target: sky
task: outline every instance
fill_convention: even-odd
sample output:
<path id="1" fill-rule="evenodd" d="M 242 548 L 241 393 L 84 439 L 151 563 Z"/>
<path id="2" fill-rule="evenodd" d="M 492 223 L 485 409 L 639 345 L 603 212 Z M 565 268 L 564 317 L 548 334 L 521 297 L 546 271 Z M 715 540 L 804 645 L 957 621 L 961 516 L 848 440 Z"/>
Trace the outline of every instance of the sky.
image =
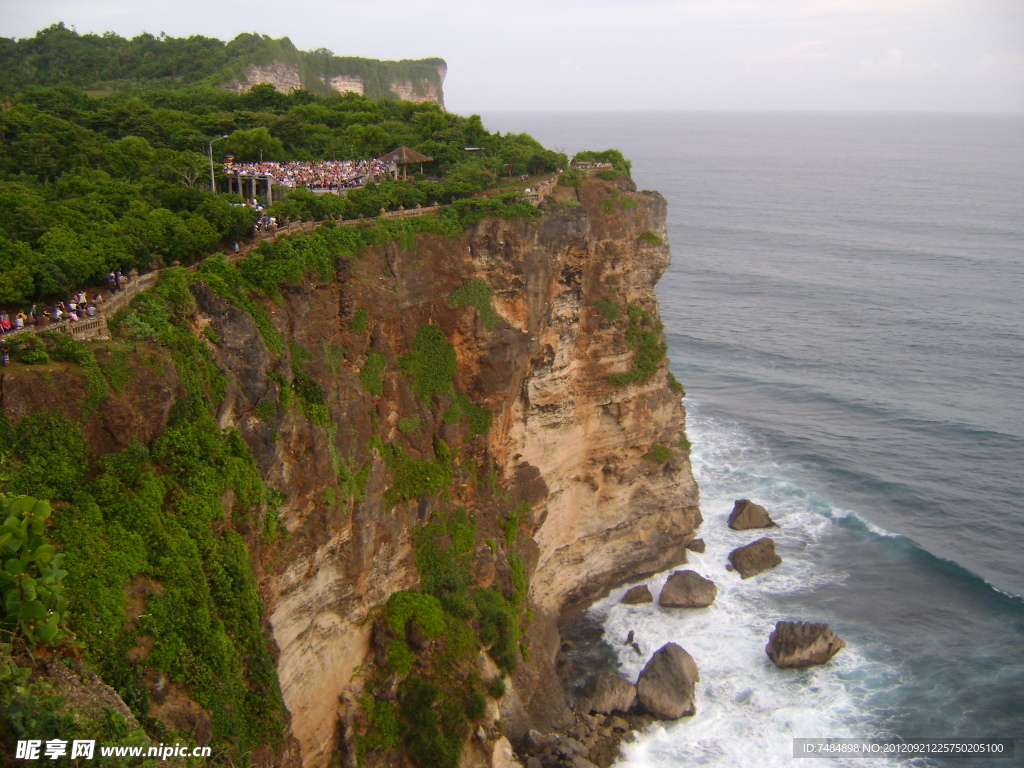
<path id="1" fill-rule="evenodd" d="M 289 38 L 301 49 L 327 48 L 338 54 L 387 59 L 443 57 L 450 66 L 444 88 L 447 108 L 456 112 L 571 110 L 831 110 L 985 112 L 1024 112 L 1024 0 L 511 0 L 503 3 L 490 0 L 174 0 L 0 0 L 0 37 L 25 37 L 60 20 L 82 33 L 112 31 L 130 37 L 143 32 L 181 36 L 200 34 L 227 40 L 244 31 Z"/>

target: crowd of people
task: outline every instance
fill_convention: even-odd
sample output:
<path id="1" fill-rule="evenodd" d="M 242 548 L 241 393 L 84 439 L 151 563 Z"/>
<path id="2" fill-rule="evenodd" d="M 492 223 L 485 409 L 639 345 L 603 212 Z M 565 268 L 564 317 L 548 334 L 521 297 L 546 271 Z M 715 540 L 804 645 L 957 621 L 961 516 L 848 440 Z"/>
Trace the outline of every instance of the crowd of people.
<path id="1" fill-rule="evenodd" d="M 98 293 L 90 301 L 83 291 L 73 295 L 66 301 L 58 301 L 52 307 L 33 304 L 30 309 L 20 311 L 12 316 L 5 310 L 0 310 L 0 333 L 16 332 L 30 326 L 38 328 L 63 321 L 75 322 L 96 316 L 97 306 L 104 298 Z"/>
<path id="2" fill-rule="evenodd" d="M 241 163 L 237 162 L 223 166 L 224 173 L 232 177 L 270 175 L 275 184 L 291 188 L 302 186 L 312 189 L 345 189 L 363 186 L 368 179 L 386 176 L 391 171 L 393 166 L 376 160 L 339 160 L 315 162 L 280 162 L 268 161 Z"/>
<path id="3" fill-rule="evenodd" d="M 0 309 L 0 334 L 14 333 L 29 327 L 41 328 L 56 323 L 67 321 L 72 323 L 95 317 L 105 297 L 100 293 L 96 293 L 90 300 L 83 291 L 74 292 L 66 301 L 57 301 L 52 306 L 35 304 L 29 308 L 10 314 L 4 309 Z M 111 294 L 115 295 L 125 288 L 130 280 L 138 275 L 137 269 L 125 274 L 120 270 L 110 271 L 107 277 L 107 287 Z"/>

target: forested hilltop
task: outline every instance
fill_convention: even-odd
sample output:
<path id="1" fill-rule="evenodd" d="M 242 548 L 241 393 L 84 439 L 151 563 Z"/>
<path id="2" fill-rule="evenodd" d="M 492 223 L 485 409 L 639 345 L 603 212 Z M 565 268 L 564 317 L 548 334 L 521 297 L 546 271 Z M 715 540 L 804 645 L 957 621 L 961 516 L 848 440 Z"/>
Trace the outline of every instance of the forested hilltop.
<path id="1" fill-rule="evenodd" d="M 18 39 L 0 38 L 0 65 L 4 74 L 0 92 L 31 86 L 72 85 L 94 91 L 111 91 L 125 88 L 200 83 L 217 87 L 245 80 L 249 67 L 262 67 L 277 63 L 294 69 L 299 78 L 298 87 L 325 95 L 335 91 L 331 78 L 358 78 L 365 96 L 376 99 L 398 99 L 392 84 L 408 82 L 414 91 L 434 87 L 439 94 L 446 65 L 443 59 L 388 61 L 335 55 L 326 48 L 306 52 L 298 50 L 288 38 L 275 39 L 264 35 L 245 32 L 229 42 L 198 35 L 182 38 L 143 34 L 128 40 L 112 32 L 83 35 L 59 23 L 38 32 L 34 37 Z"/>
<path id="2" fill-rule="evenodd" d="M 211 194 L 207 150 L 212 139 L 218 177 L 221 157 L 231 154 L 238 160 L 305 161 L 376 158 L 403 144 L 434 159 L 423 178 L 370 184 L 345 196 L 294 190 L 270 212 L 290 218 L 377 215 L 381 208 L 411 207 L 475 195 L 501 176 L 552 170 L 566 163 L 566 156 L 547 150 L 528 135 L 488 133 L 478 116 L 462 117 L 448 113 L 435 104 L 371 99 L 352 93 L 319 95 L 300 89 L 285 95 L 269 85 L 259 85 L 242 94 L 205 84 L 135 87 L 91 97 L 81 85 L 65 83 L 52 73 L 39 77 L 50 85 L 28 85 L 6 93 L 0 116 L 0 305 L 64 298 L 70 289 L 103 282 L 109 270 L 146 269 L 153 262 L 192 264 L 217 246 L 243 237 L 252 230 L 257 214 L 236 195 Z M 153 71 L 163 71 L 159 51 L 152 58 Z"/>

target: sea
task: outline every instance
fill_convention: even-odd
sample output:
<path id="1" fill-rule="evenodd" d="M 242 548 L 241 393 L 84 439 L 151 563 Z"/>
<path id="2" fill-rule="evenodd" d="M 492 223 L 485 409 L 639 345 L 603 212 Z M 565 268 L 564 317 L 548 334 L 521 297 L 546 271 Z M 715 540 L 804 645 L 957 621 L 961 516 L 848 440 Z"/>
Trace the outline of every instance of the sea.
<path id="1" fill-rule="evenodd" d="M 665 195 L 673 262 L 657 287 L 673 371 L 684 387 L 694 471 L 700 487 L 707 550 L 686 565 L 716 582 L 719 592 L 713 607 L 691 611 L 622 605 L 620 588 L 586 614 L 601 629 L 613 666 L 634 680 L 654 651 L 672 640 L 692 654 L 700 671 L 694 717 L 653 726 L 625 748 L 617 768 L 820 766 L 1024 766 L 1024 115 L 618 112 L 614 113 L 489 113 L 482 116 L 490 130 L 530 133 L 548 147 L 565 151 L 618 148 L 632 161 L 636 185 Z M 794 738 L 1016 739 L 1014 758 L 793 758 Z M 802 670 L 777 670 L 764 653 L 766 638 L 779 620 L 826 622 L 849 644 L 828 665 Z M 770 531 L 784 563 L 745 582 L 724 569 L 728 552 L 767 533 L 729 531 L 725 519 L 740 497 L 763 504 L 780 526 Z M 655 596 L 669 574 L 646 579 Z M 641 653 L 623 643 L 633 630 Z"/>

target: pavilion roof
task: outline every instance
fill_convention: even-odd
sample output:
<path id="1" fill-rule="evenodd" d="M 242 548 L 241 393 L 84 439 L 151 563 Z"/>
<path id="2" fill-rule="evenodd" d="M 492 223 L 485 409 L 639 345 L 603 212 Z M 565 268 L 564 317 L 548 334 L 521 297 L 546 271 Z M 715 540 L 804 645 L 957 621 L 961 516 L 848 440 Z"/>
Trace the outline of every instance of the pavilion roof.
<path id="1" fill-rule="evenodd" d="M 434 159 L 404 146 L 401 146 L 379 159 L 381 162 L 388 163 L 393 162 L 399 165 L 411 163 L 421 163 L 430 162 Z"/>

